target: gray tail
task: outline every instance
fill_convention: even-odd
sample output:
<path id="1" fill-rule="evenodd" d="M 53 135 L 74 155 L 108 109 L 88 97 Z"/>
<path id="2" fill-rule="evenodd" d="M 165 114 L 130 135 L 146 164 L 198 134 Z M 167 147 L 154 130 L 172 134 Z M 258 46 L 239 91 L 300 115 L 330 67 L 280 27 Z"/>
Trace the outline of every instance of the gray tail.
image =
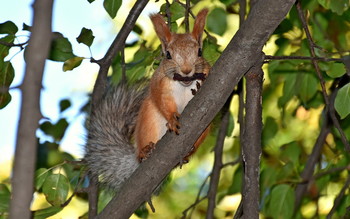
<path id="1" fill-rule="evenodd" d="M 86 147 L 85 161 L 93 177 L 95 177 L 105 186 L 114 190 L 118 189 L 123 182 L 130 176 L 139 165 L 136 155 L 136 150 L 132 144 L 131 139 L 135 129 L 136 121 L 140 106 L 147 90 L 143 83 L 132 85 L 127 85 L 124 83 L 109 88 L 105 96 L 98 105 L 93 113 L 92 113 L 88 123 L 89 132 Z"/>

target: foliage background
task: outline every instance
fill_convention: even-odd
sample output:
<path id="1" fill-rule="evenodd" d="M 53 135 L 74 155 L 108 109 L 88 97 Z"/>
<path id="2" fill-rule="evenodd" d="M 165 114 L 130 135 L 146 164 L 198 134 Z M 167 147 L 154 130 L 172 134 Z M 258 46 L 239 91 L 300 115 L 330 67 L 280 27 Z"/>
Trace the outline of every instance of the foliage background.
<path id="1" fill-rule="evenodd" d="M 275 218 L 292 218 L 296 196 L 294 192 L 298 184 L 302 182 L 301 174 L 310 155 L 325 121 L 325 106 L 319 81 L 310 60 L 274 59 L 264 66 L 265 77 L 263 93 L 263 119 L 264 125 L 262 142 L 263 154 L 261 164 L 261 216 Z M 88 207 L 85 194 L 79 187 L 85 187 L 88 182 L 78 183 L 82 175 L 80 167 L 69 161 L 78 159 L 62 149 L 62 142 L 75 118 L 86 114 L 88 104 L 85 99 L 73 109 L 75 104 L 73 98 L 64 98 L 55 109 L 58 115 L 48 116 L 44 114 L 38 133 L 39 141 L 35 199 L 32 206 L 37 218 L 44 218 L 52 214 L 52 218 L 76 218 L 86 213 Z M 347 184 L 349 164 L 349 152 L 345 151 L 337 130 L 332 126 L 323 143 L 322 155 L 317 157 L 314 175 L 328 171 L 329 173 L 311 180 L 300 207 L 294 217 L 299 218 L 325 217 L 331 210 L 335 199 L 342 189 L 348 194 Z M 212 149 L 215 143 L 220 116 L 219 114 L 214 122 L 214 131 L 188 165 L 173 171 L 171 179 L 160 194 L 154 198 L 155 214 L 149 212 L 149 218 L 178 218 L 184 210 L 194 202 L 201 186 L 210 172 L 213 161 Z M 350 38 L 348 1 L 307 0 L 302 2 L 303 9 L 307 11 L 309 26 L 316 44 L 316 56 L 328 58 L 340 58 L 349 55 Z M 210 11 L 206 27 L 215 40 L 207 38 L 204 42 L 204 56 L 212 65 L 239 27 L 239 3 L 233 0 L 225 1 L 192 1 L 194 13 L 206 6 Z M 94 28 L 80 20 L 81 27 L 75 30 L 73 37 L 66 38 L 60 37 L 54 42 L 50 59 L 56 62 L 55 66 L 60 69 L 67 70 L 83 68 L 89 68 L 90 49 L 93 58 L 97 59 L 108 48 L 96 49 L 95 45 L 101 45 Z M 141 17 L 139 22 L 125 48 L 126 72 L 129 78 L 136 79 L 150 75 L 154 67 L 158 64 L 160 56 L 159 44 L 146 17 Z M 285 21 L 283 21 L 265 46 L 264 51 L 267 55 L 282 56 L 297 56 L 310 57 L 309 47 L 296 10 L 294 7 Z M 349 76 L 342 61 L 330 61 L 325 59 L 319 64 L 329 96 L 334 94 L 339 120 L 346 136 L 350 140 L 350 91 Z M 216 218 L 232 217 L 238 206 L 240 198 L 242 171 L 241 165 L 227 166 L 222 171 L 217 197 L 219 203 L 215 211 Z M 224 163 L 236 160 L 240 155 L 240 142 L 238 118 L 238 97 L 234 96 L 230 107 L 231 117 L 224 148 Z M 18 75 L 20 70 L 12 71 L 10 65 L 17 58 L 23 58 L 23 50 L 13 56 L 8 54 L 8 47 L 0 44 L 1 58 L 5 58 L 0 63 L 2 79 L 13 74 Z M 0 192 L 0 216 L 6 218 L 11 187 L 8 175 L 2 177 Z M 87 84 L 85 88 L 91 86 L 92 80 L 85 81 L 86 73 L 78 73 L 74 70 L 69 74 L 63 72 L 56 78 L 50 80 L 62 80 L 69 84 Z M 9 23 L 0 25 L 1 40 L 12 44 L 15 35 L 19 42 L 25 42 L 16 31 L 16 27 Z M 173 3 L 170 7 L 174 30 L 183 31 L 183 26 L 179 26 L 184 13 L 183 7 L 178 3 Z M 123 8 L 119 10 L 113 22 L 105 15 L 106 21 L 120 27 L 125 16 L 121 12 L 127 12 L 132 4 L 124 1 Z M 121 56 L 119 54 L 113 63 L 110 80 L 117 82 L 121 76 Z M 336 217 L 346 216 L 350 203 L 349 196 L 342 198 L 335 212 Z M 191 218 L 203 218 L 206 211 L 206 202 L 202 201 L 195 209 Z M 77 41 L 88 46 L 83 49 L 75 47 L 71 50 L 69 45 L 80 35 Z M 76 187 L 78 192 L 65 208 L 59 207 L 73 192 Z M 107 0 L 103 3 L 109 15 L 114 16 L 115 8 L 109 5 L 111 1 Z M 110 198 L 109 194 L 103 191 L 100 198 L 100 209 Z M 50 182 L 55 183 L 59 182 L 59 193 L 50 191 Z M 112 29 L 99 40 L 112 39 L 115 33 Z M 164 2 L 158 2 L 153 8 L 165 11 Z M 2 107 L 6 107 L 8 94 L 0 97 Z M 150 209 L 138 211 L 139 216 L 146 217 Z M 204 197 L 209 187 L 205 183 L 200 195 Z M 12 80 L 1 80 L 2 85 L 10 85 Z M 46 84 L 45 89 L 54 89 L 54 84 Z M 65 36 L 70 32 L 63 28 L 60 32 Z M 97 1 L 85 7 L 93 7 L 97 5 Z M 79 67 L 80 57 L 86 58 Z M 86 29 L 80 32 L 83 27 L 91 28 L 92 32 Z M 79 77 L 79 83 L 70 78 Z M 11 92 L 17 87 L 13 83 Z M 335 93 L 339 88 L 339 96 Z"/>

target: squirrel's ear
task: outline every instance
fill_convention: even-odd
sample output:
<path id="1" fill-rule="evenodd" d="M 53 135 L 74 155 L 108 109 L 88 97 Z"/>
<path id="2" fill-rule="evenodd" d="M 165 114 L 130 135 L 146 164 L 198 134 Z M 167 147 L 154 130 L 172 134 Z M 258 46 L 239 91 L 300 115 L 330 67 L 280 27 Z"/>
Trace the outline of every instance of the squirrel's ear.
<path id="1" fill-rule="evenodd" d="M 149 16 L 154 26 L 156 33 L 160 40 L 162 45 L 163 51 L 165 54 L 166 48 L 171 39 L 171 35 L 172 35 L 169 28 L 166 24 L 163 18 L 160 14 L 153 14 Z"/>
<path id="2" fill-rule="evenodd" d="M 197 15 L 197 17 L 196 17 L 192 33 L 192 35 L 197 41 L 200 45 L 202 44 L 201 40 L 204 29 L 206 17 L 208 12 L 208 9 L 202 9 Z"/>

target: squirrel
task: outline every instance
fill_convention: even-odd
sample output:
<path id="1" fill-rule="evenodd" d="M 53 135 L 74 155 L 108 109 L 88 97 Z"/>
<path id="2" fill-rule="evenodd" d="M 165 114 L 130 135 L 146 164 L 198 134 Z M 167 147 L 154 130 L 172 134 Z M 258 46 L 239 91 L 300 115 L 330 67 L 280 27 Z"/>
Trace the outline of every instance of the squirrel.
<path id="1" fill-rule="evenodd" d="M 208 11 L 204 9 L 197 14 L 192 32 L 182 34 L 172 33 L 160 14 L 152 14 L 150 17 L 157 35 L 161 42 L 162 54 L 165 56 L 151 78 L 148 87 L 139 84 L 129 85 L 122 83 L 110 87 L 96 108 L 91 114 L 88 125 L 89 129 L 84 160 L 87 165 L 92 177 L 96 177 L 106 187 L 117 190 L 126 179 L 130 177 L 139 164 L 150 156 L 158 140 L 160 140 L 167 130 L 179 134 L 180 130 L 179 118 L 185 107 L 201 86 L 210 71 L 210 65 L 202 56 L 202 36 L 204 31 L 205 21 Z M 188 154 L 183 158 L 183 162 L 188 162 L 189 157 L 196 151 L 207 135 L 210 130 L 209 126 L 198 139 Z"/>

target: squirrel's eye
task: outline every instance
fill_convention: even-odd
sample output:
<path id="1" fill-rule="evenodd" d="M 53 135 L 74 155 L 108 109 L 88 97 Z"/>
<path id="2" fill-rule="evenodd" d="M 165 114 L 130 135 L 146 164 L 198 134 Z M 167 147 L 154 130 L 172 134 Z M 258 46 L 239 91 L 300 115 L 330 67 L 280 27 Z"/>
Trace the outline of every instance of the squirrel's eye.
<path id="1" fill-rule="evenodd" d="M 198 57 L 201 57 L 202 55 L 202 49 L 200 47 L 198 50 Z"/>
<path id="2" fill-rule="evenodd" d="M 168 59 L 172 59 L 171 55 L 170 55 L 169 51 L 166 51 L 166 58 Z"/>

